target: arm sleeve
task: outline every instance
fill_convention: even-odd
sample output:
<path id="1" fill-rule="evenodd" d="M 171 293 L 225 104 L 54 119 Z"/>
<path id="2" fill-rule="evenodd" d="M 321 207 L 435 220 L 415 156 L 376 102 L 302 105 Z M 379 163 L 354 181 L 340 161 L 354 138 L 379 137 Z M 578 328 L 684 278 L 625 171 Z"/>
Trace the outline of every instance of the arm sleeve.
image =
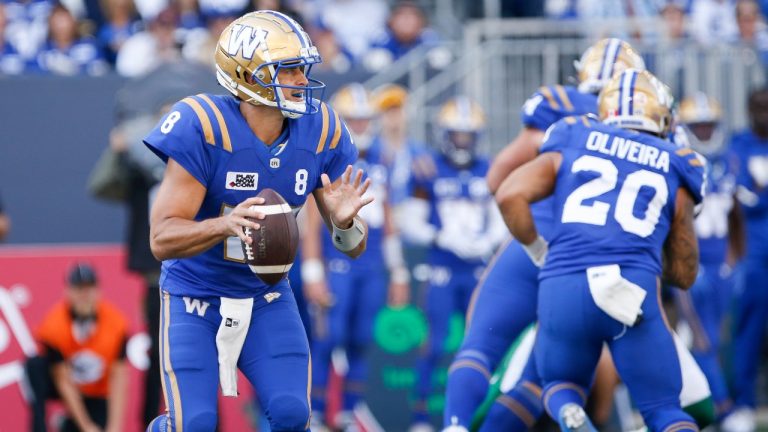
<path id="1" fill-rule="evenodd" d="M 159 157 L 166 163 L 170 157 L 177 162 L 203 185 L 207 187 L 209 179 L 213 176 L 210 152 L 215 149 L 213 145 L 206 144 L 200 121 L 195 112 L 190 106 L 183 102 L 178 102 L 173 107 L 160 121 L 144 140 L 145 144 Z"/>

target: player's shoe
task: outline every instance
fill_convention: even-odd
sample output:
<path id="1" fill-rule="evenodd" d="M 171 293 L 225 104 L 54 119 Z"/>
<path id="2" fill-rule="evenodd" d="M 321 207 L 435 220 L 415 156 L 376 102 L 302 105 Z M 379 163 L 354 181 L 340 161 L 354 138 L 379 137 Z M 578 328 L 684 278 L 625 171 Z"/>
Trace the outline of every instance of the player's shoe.
<path id="1" fill-rule="evenodd" d="M 754 432 L 756 429 L 756 422 L 754 410 L 746 407 L 740 407 L 725 417 L 722 422 L 721 429 L 724 432 Z"/>
<path id="2" fill-rule="evenodd" d="M 569 403 L 561 407 L 558 417 L 558 421 L 561 431 L 568 432 L 597 432 L 597 431 L 590 421 L 586 413 L 582 407 L 574 403 Z"/>
<path id="3" fill-rule="evenodd" d="M 454 417 L 451 417 L 451 425 L 447 426 L 448 427 L 443 428 L 441 432 L 468 432 L 468 430 L 465 426 L 458 425 L 458 419 L 456 416 L 452 416 Z"/>

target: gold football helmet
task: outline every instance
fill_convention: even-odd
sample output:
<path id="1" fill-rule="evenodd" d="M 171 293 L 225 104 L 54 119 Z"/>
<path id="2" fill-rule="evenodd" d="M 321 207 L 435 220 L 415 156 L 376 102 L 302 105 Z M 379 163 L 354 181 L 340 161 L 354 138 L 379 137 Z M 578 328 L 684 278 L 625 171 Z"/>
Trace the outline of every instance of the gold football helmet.
<path id="1" fill-rule="evenodd" d="M 272 106 L 280 109 L 284 116 L 291 118 L 297 118 L 304 114 L 315 114 L 319 105 L 313 102 L 313 92 L 317 91 L 321 92 L 325 87 L 323 82 L 309 78 L 311 66 L 322 61 L 320 55 L 307 34 L 297 22 L 282 13 L 268 10 L 262 10 L 249 13 L 235 20 L 221 34 L 215 52 L 215 59 L 218 82 L 235 96 L 251 104 Z M 288 85 L 282 84 L 277 80 L 280 69 L 300 67 L 308 81 L 307 86 Z M 303 96 L 301 101 L 287 100 L 283 92 L 293 92 L 295 96 Z"/>
<path id="2" fill-rule="evenodd" d="M 480 106 L 465 96 L 458 96 L 443 104 L 439 111 L 436 121 L 436 131 L 440 144 L 439 148 L 446 157 L 457 167 L 467 167 L 474 161 L 477 151 L 477 144 L 486 124 L 484 112 Z"/>
<path id="3" fill-rule="evenodd" d="M 643 131 L 655 134 L 663 138 L 668 135 L 672 126 L 672 111 L 673 99 L 669 88 L 648 71 L 641 71 L 634 69 L 627 69 L 610 80 L 599 94 L 598 103 L 598 109 L 600 118 L 604 123 L 623 128 Z"/>
<path id="4" fill-rule="evenodd" d="M 642 58 L 629 43 L 615 38 L 601 39 L 586 50 L 578 61 L 573 62 L 578 74 L 578 91 L 585 93 L 598 93 L 607 83 L 611 78 L 625 70 L 631 68 L 639 70 L 646 70 L 645 64 Z"/>
<path id="5" fill-rule="evenodd" d="M 408 97 L 408 93 L 405 88 L 397 84 L 390 84 L 392 83 L 382 85 L 373 90 L 372 95 L 374 105 L 381 111 L 396 107 L 401 107 L 406 104 Z"/>
<path id="6" fill-rule="evenodd" d="M 721 126 L 722 114 L 722 110 L 719 103 L 713 98 L 709 97 L 702 92 L 698 92 L 693 95 L 684 99 L 680 104 L 678 111 L 678 117 L 681 124 L 686 130 L 691 147 L 698 152 L 706 155 L 713 154 L 722 149 L 725 143 L 725 138 L 723 129 Z"/>
<path id="7" fill-rule="evenodd" d="M 367 149 L 373 141 L 374 131 L 373 119 L 378 114 L 370 93 L 361 83 L 353 83 L 345 86 L 338 90 L 332 97 L 330 102 L 333 108 L 337 111 L 347 124 L 350 133 L 357 147 L 362 150 Z"/>

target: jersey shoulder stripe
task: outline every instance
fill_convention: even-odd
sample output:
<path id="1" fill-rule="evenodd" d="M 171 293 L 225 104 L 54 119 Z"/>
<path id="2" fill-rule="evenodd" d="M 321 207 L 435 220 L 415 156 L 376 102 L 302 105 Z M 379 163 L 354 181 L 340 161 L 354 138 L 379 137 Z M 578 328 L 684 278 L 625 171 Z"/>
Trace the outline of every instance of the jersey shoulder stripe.
<path id="1" fill-rule="evenodd" d="M 190 96 L 191 97 L 184 98 L 181 102 L 189 106 L 195 112 L 202 127 L 203 133 L 205 138 L 205 142 L 213 146 L 216 145 L 211 121 L 206 111 L 201 104 L 197 100 Z"/>
<path id="2" fill-rule="evenodd" d="M 335 149 L 339 143 L 342 135 L 342 123 L 338 113 L 327 105 L 326 103 L 322 102 L 320 107 L 321 115 L 322 127 L 316 150 L 316 154 L 323 152 L 327 148 L 331 150 Z"/>
<path id="3" fill-rule="evenodd" d="M 574 107 L 567 94 L 567 93 L 562 85 L 554 85 L 554 92 L 558 97 L 562 104 L 565 111 L 573 111 Z"/>
<path id="4" fill-rule="evenodd" d="M 221 139 L 223 149 L 229 152 L 233 152 L 229 131 L 226 122 L 221 110 L 209 96 L 204 94 L 198 94 L 197 97 L 199 97 L 204 103 L 213 113 L 218 125 L 219 132 Z"/>

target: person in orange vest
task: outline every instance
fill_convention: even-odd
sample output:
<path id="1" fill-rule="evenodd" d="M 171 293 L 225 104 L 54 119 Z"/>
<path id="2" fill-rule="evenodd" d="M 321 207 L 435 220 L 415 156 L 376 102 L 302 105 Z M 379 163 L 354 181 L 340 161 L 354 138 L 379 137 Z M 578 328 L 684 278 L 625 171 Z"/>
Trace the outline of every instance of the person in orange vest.
<path id="1" fill-rule="evenodd" d="M 30 402 L 33 413 L 32 431 L 46 431 L 45 412 L 46 399 L 60 399 L 68 412 L 60 431 L 122 431 L 127 390 L 126 345 L 128 335 L 126 318 L 115 306 L 101 299 L 96 274 L 92 267 L 84 263 L 77 263 L 69 270 L 65 299 L 55 304 L 45 317 L 35 335 L 41 355 L 27 360 L 26 370 L 32 392 Z"/>

